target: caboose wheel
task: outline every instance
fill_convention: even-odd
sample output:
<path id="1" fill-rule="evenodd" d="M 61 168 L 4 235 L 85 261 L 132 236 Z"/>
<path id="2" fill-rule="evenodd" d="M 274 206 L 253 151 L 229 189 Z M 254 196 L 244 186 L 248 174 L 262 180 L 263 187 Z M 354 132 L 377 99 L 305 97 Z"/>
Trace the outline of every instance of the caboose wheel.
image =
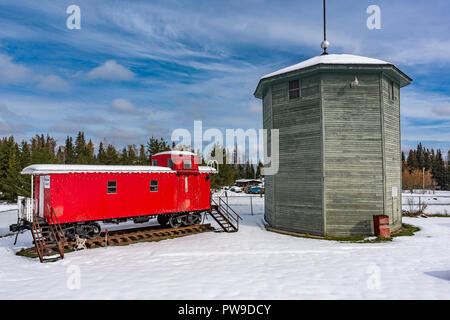
<path id="1" fill-rule="evenodd" d="M 199 213 L 194 213 L 192 217 L 192 224 L 197 225 L 201 223 L 202 219 L 202 215 Z"/>
<path id="2" fill-rule="evenodd" d="M 76 233 L 74 234 L 78 234 L 81 238 L 86 238 L 90 239 L 95 238 L 99 236 L 101 232 L 101 228 L 99 224 L 94 222 L 95 223 L 91 223 L 82 225 L 78 225 L 76 228 Z"/>
<path id="3" fill-rule="evenodd" d="M 101 232 L 101 228 L 99 224 L 97 223 L 91 223 L 90 226 L 89 230 L 87 234 L 87 238 L 91 239 L 99 236 Z"/>
<path id="4" fill-rule="evenodd" d="M 167 215 L 159 214 L 157 217 L 157 222 L 162 226 L 166 226 L 169 221 L 169 217 Z"/>
<path id="5" fill-rule="evenodd" d="M 180 216 L 171 216 L 169 220 L 169 223 L 172 228 L 177 228 L 181 226 L 182 224 L 182 220 Z"/>

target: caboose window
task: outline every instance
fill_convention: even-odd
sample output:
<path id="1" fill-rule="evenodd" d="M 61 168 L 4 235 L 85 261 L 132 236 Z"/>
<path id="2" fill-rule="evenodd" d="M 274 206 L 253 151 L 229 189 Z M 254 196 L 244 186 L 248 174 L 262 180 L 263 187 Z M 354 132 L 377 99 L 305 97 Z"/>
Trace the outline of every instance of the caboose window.
<path id="1" fill-rule="evenodd" d="M 158 190 L 158 181 L 156 180 L 151 180 L 150 187 L 150 191 L 153 192 L 157 192 Z"/>
<path id="2" fill-rule="evenodd" d="M 107 184 L 107 193 L 109 194 L 113 194 L 117 193 L 117 181 L 108 181 Z"/>
<path id="3" fill-rule="evenodd" d="M 293 81 L 289 81 L 289 99 L 295 99 L 299 98 L 300 94 L 299 80 L 291 80 Z"/>
<path id="4" fill-rule="evenodd" d="M 168 167 L 173 167 L 174 164 L 172 159 L 168 159 L 168 165 L 167 163 Z"/>
<path id="5" fill-rule="evenodd" d="M 184 169 L 190 169 L 192 168 L 191 161 L 189 160 L 184 160 Z"/>
<path id="6" fill-rule="evenodd" d="M 157 166 L 157 160 L 152 160 L 152 166 Z"/>

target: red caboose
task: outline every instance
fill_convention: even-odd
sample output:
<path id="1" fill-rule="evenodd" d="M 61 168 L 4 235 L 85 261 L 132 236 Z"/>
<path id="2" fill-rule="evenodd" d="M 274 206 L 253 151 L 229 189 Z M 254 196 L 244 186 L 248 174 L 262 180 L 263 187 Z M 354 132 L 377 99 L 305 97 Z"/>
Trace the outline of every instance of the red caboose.
<path id="1" fill-rule="evenodd" d="M 100 231 L 99 221 L 114 223 L 124 222 L 130 219 L 137 223 L 144 223 L 155 217 L 161 225 L 169 224 L 173 227 L 184 225 L 199 224 L 202 219 L 201 213 L 210 210 L 210 177 L 216 170 L 212 168 L 198 165 L 198 157 L 191 152 L 179 151 L 170 151 L 157 154 L 152 157 L 152 166 L 56 165 L 33 165 L 23 169 L 22 174 L 32 174 L 32 198 L 19 198 L 19 218 L 23 220 L 21 224 L 11 226 L 11 231 L 30 226 L 33 218 L 33 211 L 38 216 L 45 219 L 47 223 L 52 224 L 51 215 L 53 211 L 68 238 L 74 238 L 76 234 L 82 237 L 92 238 L 99 235 Z"/>

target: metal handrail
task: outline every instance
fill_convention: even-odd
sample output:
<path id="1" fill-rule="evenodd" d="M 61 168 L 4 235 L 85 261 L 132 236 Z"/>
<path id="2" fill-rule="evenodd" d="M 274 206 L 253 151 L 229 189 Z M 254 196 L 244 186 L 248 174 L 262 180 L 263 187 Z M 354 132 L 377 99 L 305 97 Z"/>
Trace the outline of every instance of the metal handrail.
<path id="1" fill-rule="evenodd" d="M 236 223 L 236 227 L 238 230 L 239 226 L 239 220 L 242 220 L 242 217 L 237 213 L 220 197 L 218 197 L 219 199 L 218 204 L 212 197 L 211 199 L 212 203 L 213 203 L 218 206 L 219 211 L 222 207 L 221 213 L 222 211 L 226 216 L 226 217 L 229 221 L 232 220 Z M 230 210 L 233 213 L 231 214 L 230 215 Z M 223 203 L 224 205 L 221 204 Z"/>
<path id="2" fill-rule="evenodd" d="M 44 260 L 44 253 L 46 245 L 45 240 L 42 234 L 42 230 L 38 221 L 38 217 L 35 213 L 34 216 L 32 224 L 32 236 L 35 243 L 36 251 L 39 257 L 41 264 Z"/>
<path id="3" fill-rule="evenodd" d="M 51 215 L 50 215 L 52 222 L 53 226 L 52 224 L 51 230 L 55 239 L 61 258 L 64 258 L 64 248 L 67 241 L 65 237 L 65 236 L 55 212 L 54 211 L 53 207 L 51 207 Z"/>

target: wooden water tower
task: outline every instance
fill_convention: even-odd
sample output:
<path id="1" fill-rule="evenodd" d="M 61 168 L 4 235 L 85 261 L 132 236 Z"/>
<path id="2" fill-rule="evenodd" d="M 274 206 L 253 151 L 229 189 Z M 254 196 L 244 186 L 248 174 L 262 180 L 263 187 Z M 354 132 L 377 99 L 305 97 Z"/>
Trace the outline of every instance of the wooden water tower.
<path id="1" fill-rule="evenodd" d="M 373 235 L 373 215 L 388 215 L 392 232 L 401 228 L 401 149 L 400 126 L 400 88 L 409 84 L 412 80 L 392 64 L 381 60 L 346 54 L 326 54 L 329 43 L 325 39 L 322 44 L 324 54 L 262 77 L 254 93 L 255 97 L 263 99 L 263 129 L 279 129 L 279 170 L 277 174 L 265 177 L 265 218 L 271 227 L 281 230 L 325 236 Z"/>

